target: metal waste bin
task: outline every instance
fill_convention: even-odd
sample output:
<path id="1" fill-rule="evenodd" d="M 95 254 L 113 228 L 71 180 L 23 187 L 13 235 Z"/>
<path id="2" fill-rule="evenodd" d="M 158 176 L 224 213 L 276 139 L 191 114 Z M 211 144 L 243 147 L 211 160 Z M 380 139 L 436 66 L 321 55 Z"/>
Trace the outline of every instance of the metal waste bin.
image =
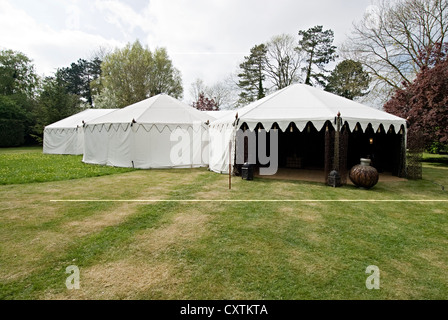
<path id="1" fill-rule="evenodd" d="M 332 186 L 333 187 L 339 187 L 342 185 L 341 182 L 341 177 L 339 173 L 335 170 L 332 170 L 329 175 L 328 178 L 328 185 Z"/>
<path id="2" fill-rule="evenodd" d="M 247 162 L 243 164 L 241 173 L 242 179 L 249 180 L 253 180 L 254 172 L 254 168 L 253 164 L 247 163 Z"/>

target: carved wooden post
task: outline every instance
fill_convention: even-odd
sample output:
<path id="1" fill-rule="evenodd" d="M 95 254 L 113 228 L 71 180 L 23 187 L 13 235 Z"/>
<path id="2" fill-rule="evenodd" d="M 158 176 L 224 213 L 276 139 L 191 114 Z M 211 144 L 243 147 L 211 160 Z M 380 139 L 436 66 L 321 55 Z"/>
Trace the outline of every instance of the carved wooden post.
<path id="1" fill-rule="evenodd" d="M 341 124 L 342 120 L 340 116 L 340 112 L 339 111 L 336 118 L 335 116 L 335 121 L 336 127 L 334 145 L 333 169 L 330 173 L 328 177 L 328 184 L 334 187 L 340 187 L 341 185 L 341 177 L 339 172 L 340 168 L 340 136 Z"/>
<path id="2" fill-rule="evenodd" d="M 340 140 L 341 120 L 341 115 L 339 111 L 336 118 L 336 128 L 335 137 L 334 152 L 334 156 L 333 169 L 337 171 L 340 171 L 340 153 L 339 155 L 340 149 Z"/>

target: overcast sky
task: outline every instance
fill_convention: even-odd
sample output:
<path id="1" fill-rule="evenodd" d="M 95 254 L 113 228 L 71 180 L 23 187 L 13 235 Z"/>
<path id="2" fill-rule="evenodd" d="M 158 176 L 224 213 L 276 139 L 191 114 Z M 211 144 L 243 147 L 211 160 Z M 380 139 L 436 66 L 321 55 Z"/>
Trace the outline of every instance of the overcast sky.
<path id="1" fill-rule="evenodd" d="M 11 0 L 0 0 L 0 48 L 21 51 L 34 61 L 38 74 L 52 75 L 56 68 L 67 66 L 81 58 L 89 58 L 100 46 L 110 48 L 121 47 L 138 39 L 151 49 L 158 47 L 166 47 L 175 67 L 181 71 L 184 85 L 184 100 L 188 100 L 190 85 L 195 79 L 200 78 L 208 85 L 223 80 L 238 69 L 238 66 L 254 45 L 266 42 L 273 36 L 284 33 L 296 36 L 299 30 L 305 30 L 316 25 L 323 25 L 325 29 L 332 29 L 335 34 L 335 45 L 341 44 L 350 32 L 353 21 L 361 19 L 366 10 L 371 4 L 371 0 L 188 0 Z"/>

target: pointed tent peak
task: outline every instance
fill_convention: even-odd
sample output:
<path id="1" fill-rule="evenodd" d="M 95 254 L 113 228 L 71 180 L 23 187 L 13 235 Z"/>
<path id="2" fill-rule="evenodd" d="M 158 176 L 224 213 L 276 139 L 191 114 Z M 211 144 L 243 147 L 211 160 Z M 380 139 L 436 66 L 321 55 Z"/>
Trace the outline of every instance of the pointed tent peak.
<path id="1" fill-rule="evenodd" d="M 211 117 L 191 106 L 167 94 L 162 93 L 153 97 L 154 99 L 150 105 L 145 110 L 136 120 L 140 123 L 187 123 L 200 121 L 205 122 L 211 119 Z"/>
<path id="2" fill-rule="evenodd" d="M 306 101 L 312 100 L 314 96 L 308 90 L 311 86 L 303 84 L 293 84 L 278 90 L 264 97 L 236 110 L 235 110 L 240 121 L 237 123 L 241 124 L 248 119 L 253 119 L 260 116 L 264 119 L 268 114 L 272 114 L 272 117 L 279 119 L 285 116 L 289 117 L 292 116 L 289 111 L 293 110 L 296 114 L 299 108 L 306 108 Z M 227 115 L 213 122 L 212 125 L 217 125 L 235 121 L 234 117 L 230 115 Z M 321 104 L 321 108 L 326 106 Z"/>
<path id="3" fill-rule="evenodd" d="M 197 122 L 201 122 L 205 123 L 209 118 L 209 116 L 177 99 L 165 94 L 159 94 L 117 110 L 112 113 L 87 123 L 90 124 L 123 123 L 130 123 L 134 121 L 141 124 L 188 124 Z"/>

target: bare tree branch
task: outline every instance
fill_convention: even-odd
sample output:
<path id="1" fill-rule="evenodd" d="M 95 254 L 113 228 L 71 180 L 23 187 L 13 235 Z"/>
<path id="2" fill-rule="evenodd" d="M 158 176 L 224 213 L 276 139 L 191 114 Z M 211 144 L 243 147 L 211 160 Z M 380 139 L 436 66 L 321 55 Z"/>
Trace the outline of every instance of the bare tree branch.
<path id="1" fill-rule="evenodd" d="M 416 74 L 429 62 L 425 59 L 421 59 L 420 54 L 423 49 L 431 49 L 438 43 L 447 42 L 448 20 L 448 0 L 401 0 L 393 1 L 377 0 L 375 4 L 375 11 L 366 13 L 360 21 L 354 23 L 352 33 L 348 40 L 341 48 L 341 54 L 345 59 L 349 58 L 361 62 L 370 73 L 375 87 L 389 88 L 389 92 L 401 87 L 403 82 L 410 83 L 414 79 Z M 377 86 L 376 81 L 383 84 Z"/>

